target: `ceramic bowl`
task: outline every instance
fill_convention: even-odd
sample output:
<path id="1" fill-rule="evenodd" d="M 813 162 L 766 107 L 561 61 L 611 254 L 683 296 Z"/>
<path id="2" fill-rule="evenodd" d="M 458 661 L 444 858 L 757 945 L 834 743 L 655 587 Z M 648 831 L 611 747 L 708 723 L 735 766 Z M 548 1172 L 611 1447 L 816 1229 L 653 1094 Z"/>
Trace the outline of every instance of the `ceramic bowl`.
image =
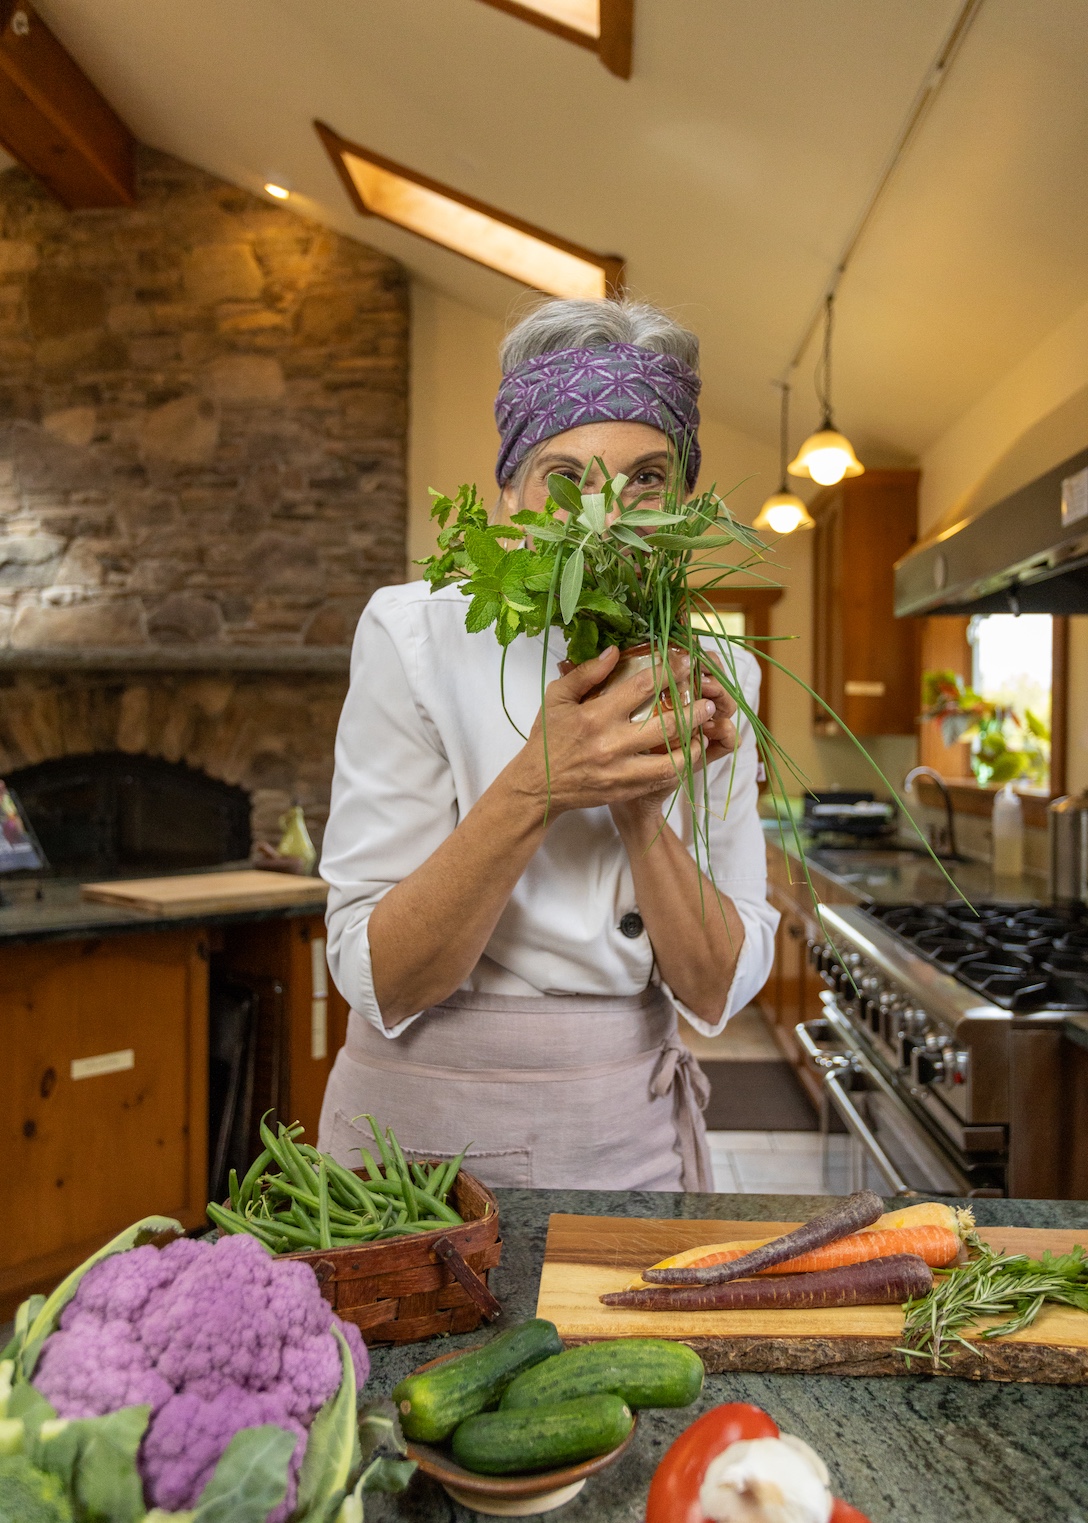
<path id="1" fill-rule="evenodd" d="M 624 1454 L 633 1440 L 638 1424 L 637 1412 L 632 1428 L 622 1443 L 610 1452 L 562 1469 L 519 1475 L 490 1476 L 468 1471 L 457 1464 L 445 1449 L 419 1442 L 407 1441 L 408 1456 L 418 1464 L 420 1471 L 438 1481 L 452 1498 L 461 1505 L 487 1516 L 521 1517 L 538 1515 L 561 1507 L 581 1491 L 588 1477 L 608 1467 Z M 412 1373 L 421 1373 L 471 1350 L 459 1350 L 424 1364 Z"/>

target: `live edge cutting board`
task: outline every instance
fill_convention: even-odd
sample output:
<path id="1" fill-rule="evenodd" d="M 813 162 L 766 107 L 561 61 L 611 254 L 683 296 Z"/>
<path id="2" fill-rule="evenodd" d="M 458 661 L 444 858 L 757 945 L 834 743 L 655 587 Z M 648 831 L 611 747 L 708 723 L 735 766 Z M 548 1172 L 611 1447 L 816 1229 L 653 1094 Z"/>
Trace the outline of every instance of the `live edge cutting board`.
<path id="1" fill-rule="evenodd" d="M 857 1375 L 929 1373 L 928 1363 L 914 1360 L 910 1371 L 898 1352 L 903 1316 L 899 1307 L 860 1307 L 817 1311 L 647 1312 L 605 1307 L 598 1295 L 623 1288 L 656 1260 L 703 1244 L 777 1235 L 799 1224 L 794 1223 L 622 1218 L 553 1214 L 550 1219 L 536 1315 L 553 1321 L 565 1343 L 574 1344 L 615 1337 L 663 1337 L 683 1341 L 699 1351 L 709 1371 L 800 1372 Z M 1009 1338 L 976 1344 L 979 1353 L 957 1348 L 943 1372 L 968 1378 L 1063 1384 L 1088 1384 L 1088 1312 L 1047 1305 L 1031 1327 Z M 1068 1252 L 1077 1241 L 1088 1244 L 1087 1231 L 985 1227 L 978 1234 L 992 1246 L 1011 1253 Z"/>
<path id="2" fill-rule="evenodd" d="M 84 884 L 80 892 L 84 899 L 163 916 L 188 916 L 312 905 L 318 910 L 324 907 L 328 887 L 322 880 L 305 876 L 252 869 Z"/>

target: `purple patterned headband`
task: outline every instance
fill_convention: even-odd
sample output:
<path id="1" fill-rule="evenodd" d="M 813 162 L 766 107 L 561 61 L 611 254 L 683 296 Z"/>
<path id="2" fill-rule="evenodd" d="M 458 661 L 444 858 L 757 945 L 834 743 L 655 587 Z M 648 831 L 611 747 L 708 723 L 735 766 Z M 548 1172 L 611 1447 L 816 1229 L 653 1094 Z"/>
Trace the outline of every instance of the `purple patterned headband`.
<path id="1" fill-rule="evenodd" d="M 576 348 L 549 352 L 524 362 L 504 377 L 494 406 L 501 439 L 496 475 L 500 486 L 505 486 L 533 446 L 570 429 L 598 421 L 638 421 L 664 431 L 680 451 L 687 447 L 687 485 L 690 490 L 697 478 L 701 456 L 697 438 L 699 419 L 697 400 L 702 385 L 696 373 L 681 360 L 630 344 L 616 343 L 600 348 Z"/>

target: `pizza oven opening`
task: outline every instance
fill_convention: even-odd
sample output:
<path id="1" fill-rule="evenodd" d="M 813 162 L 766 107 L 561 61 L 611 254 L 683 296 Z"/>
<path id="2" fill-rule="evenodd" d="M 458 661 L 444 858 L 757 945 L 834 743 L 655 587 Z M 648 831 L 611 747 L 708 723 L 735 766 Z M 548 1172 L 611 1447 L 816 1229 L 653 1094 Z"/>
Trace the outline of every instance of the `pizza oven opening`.
<path id="1" fill-rule="evenodd" d="M 63 877 L 104 878 L 199 869 L 247 859 L 251 849 L 251 798 L 246 790 L 179 762 L 120 752 L 94 752 L 45 760 L 10 772 L 6 778 L 32 825 L 53 871 Z"/>

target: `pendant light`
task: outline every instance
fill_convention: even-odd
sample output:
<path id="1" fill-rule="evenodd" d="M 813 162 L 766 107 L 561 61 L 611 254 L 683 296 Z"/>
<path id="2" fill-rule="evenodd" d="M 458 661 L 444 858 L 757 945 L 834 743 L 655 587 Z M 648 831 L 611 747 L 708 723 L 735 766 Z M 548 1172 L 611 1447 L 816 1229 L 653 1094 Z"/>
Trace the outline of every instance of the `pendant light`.
<path id="1" fill-rule="evenodd" d="M 753 523 L 753 527 L 758 530 L 768 529 L 779 535 L 785 535 L 798 529 L 811 527 L 815 524 L 803 500 L 788 490 L 787 480 L 789 384 L 783 381 L 780 385 L 781 393 L 780 428 L 780 485 L 778 490 L 766 499 Z"/>
<path id="2" fill-rule="evenodd" d="M 788 469 L 790 474 L 801 477 L 809 477 L 824 486 L 834 485 L 846 476 L 858 476 L 864 472 L 864 467 L 857 459 L 850 441 L 835 429 L 831 410 L 831 346 L 834 294 L 829 292 L 826 300 L 823 350 L 818 375 L 822 372 L 822 380 L 817 383 L 817 395 L 824 413 L 820 428 L 806 439 Z"/>

